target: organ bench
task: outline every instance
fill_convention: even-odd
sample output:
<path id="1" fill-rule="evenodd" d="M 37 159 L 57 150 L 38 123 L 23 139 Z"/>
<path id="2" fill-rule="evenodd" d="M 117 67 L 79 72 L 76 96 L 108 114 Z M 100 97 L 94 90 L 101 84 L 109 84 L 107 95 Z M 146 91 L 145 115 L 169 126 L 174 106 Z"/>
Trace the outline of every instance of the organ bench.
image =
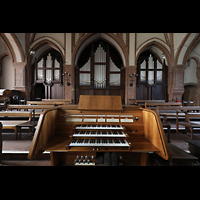
<path id="1" fill-rule="evenodd" d="M 134 107 L 130 109 L 122 108 L 121 96 L 103 96 L 97 95 L 93 96 L 87 95 L 81 95 L 79 102 L 78 109 L 71 109 L 68 107 L 62 106 L 46 110 L 43 113 L 40 117 L 38 123 L 29 153 L 28 158 L 33 159 L 43 152 L 50 151 L 51 163 L 54 166 L 61 165 L 72 166 L 76 165 L 89 166 L 113 165 L 113 163 L 116 165 L 146 165 L 148 160 L 148 154 L 153 151 L 166 160 L 170 157 L 164 132 L 160 119 L 156 112 L 148 109 L 143 109 L 138 107 Z"/>

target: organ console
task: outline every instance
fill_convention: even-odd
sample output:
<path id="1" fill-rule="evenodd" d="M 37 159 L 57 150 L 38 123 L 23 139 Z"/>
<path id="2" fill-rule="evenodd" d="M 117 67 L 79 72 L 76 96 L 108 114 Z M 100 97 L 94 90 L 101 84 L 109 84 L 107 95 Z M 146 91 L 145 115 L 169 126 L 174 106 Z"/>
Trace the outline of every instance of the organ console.
<path id="1" fill-rule="evenodd" d="M 62 106 L 46 110 L 43 113 L 40 117 L 38 123 L 29 153 L 28 158 L 31 159 L 35 158 L 43 152 L 46 151 L 50 152 L 51 162 L 53 166 L 61 165 L 72 166 L 76 165 L 80 166 L 94 166 L 117 165 L 146 165 L 148 160 L 148 156 L 150 152 L 154 152 L 166 160 L 170 159 L 166 140 L 161 121 L 157 113 L 149 109 L 144 109 L 139 107 L 133 106 L 130 108 L 122 108 L 121 96 L 103 96 L 97 95 L 93 96 L 87 95 L 81 95 L 80 98 L 78 108 L 67 106 Z"/>

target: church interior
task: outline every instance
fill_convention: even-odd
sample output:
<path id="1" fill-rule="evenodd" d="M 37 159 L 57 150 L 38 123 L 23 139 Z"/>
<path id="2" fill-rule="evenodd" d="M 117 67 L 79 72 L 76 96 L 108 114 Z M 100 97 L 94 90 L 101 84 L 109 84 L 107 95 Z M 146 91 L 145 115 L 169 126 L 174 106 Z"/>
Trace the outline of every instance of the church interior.
<path id="1" fill-rule="evenodd" d="M 200 33 L 195 33 L 0 33 L 0 121 L 2 125 L 0 137 L 0 166 L 39 166 L 62 165 L 96 165 L 103 166 L 111 165 L 183 166 L 200 166 L 200 46 Z M 78 147 L 73 144 L 87 142 L 86 133 L 90 134 L 115 134 L 114 146 L 105 149 L 105 144 L 97 145 L 92 148 L 85 145 Z M 102 143 L 109 143 L 108 136 L 103 135 L 101 139 L 95 136 L 88 142 Z M 145 141 L 143 150 L 135 149 L 139 143 L 140 139 Z M 64 136 L 64 128 L 69 129 L 70 134 L 80 135 L 77 140 L 75 135 Z M 84 127 L 86 123 L 93 124 L 93 129 L 85 128 L 78 126 L 82 122 Z M 61 143 L 69 138 L 74 139 L 61 148 Z M 94 131 L 94 125 L 102 126 L 100 131 Z M 55 148 L 65 149 L 60 155 Z M 108 130 L 102 129 L 104 121 Z M 73 129 L 71 124 L 76 125 Z M 60 125 L 62 121 L 64 125 Z"/>

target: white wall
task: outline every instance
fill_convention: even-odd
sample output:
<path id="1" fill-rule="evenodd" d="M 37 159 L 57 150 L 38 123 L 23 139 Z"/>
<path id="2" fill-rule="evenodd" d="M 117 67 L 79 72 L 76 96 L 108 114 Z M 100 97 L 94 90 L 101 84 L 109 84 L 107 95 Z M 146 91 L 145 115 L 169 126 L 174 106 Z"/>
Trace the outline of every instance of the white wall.
<path id="1" fill-rule="evenodd" d="M 6 89 L 13 89 L 14 87 L 14 69 L 13 65 L 12 60 L 9 56 L 7 56 L 3 59 L 2 64 L 2 74 L 0 80 L 1 78 L 1 88 Z"/>
<path id="2" fill-rule="evenodd" d="M 185 70 L 184 79 L 184 84 L 189 83 L 196 83 L 198 82 L 197 77 L 196 71 L 197 67 L 197 64 L 195 60 L 194 59 L 190 59 L 187 63 L 187 66 Z"/>

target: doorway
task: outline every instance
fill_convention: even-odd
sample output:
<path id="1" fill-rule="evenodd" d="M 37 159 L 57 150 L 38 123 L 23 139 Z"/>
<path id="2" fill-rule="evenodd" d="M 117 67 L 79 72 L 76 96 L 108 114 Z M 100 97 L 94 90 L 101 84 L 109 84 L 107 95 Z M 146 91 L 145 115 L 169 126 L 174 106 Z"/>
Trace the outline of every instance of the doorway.
<path id="1" fill-rule="evenodd" d="M 168 73 L 167 70 L 168 68 L 165 63 L 165 60 L 163 61 L 152 52 L 148 51 L 144 51 L 139 57 L 137 63 L 137 75 L 138 73 L 137 80 L 136 99 L 139 100 L 163 100 L 167 101 L 168 97 L 167 96 L 167 82 L 168 78 L 167 77 Z"/>
<path id="2" fill-rule="evenodd" d="M 46 99 L 62 99 L 63 97 L 63 79 L 62 75 L 63 71 L 63 62 L 62 57 L 58 51 L 54 50 L 49 50 L 41 54 L 41 55 L 38 60 L 35 61 L 34 66 L 34 84 L 32 100 L 36 100 L 41 97 L 41 99 L 45 98 Z"/>

